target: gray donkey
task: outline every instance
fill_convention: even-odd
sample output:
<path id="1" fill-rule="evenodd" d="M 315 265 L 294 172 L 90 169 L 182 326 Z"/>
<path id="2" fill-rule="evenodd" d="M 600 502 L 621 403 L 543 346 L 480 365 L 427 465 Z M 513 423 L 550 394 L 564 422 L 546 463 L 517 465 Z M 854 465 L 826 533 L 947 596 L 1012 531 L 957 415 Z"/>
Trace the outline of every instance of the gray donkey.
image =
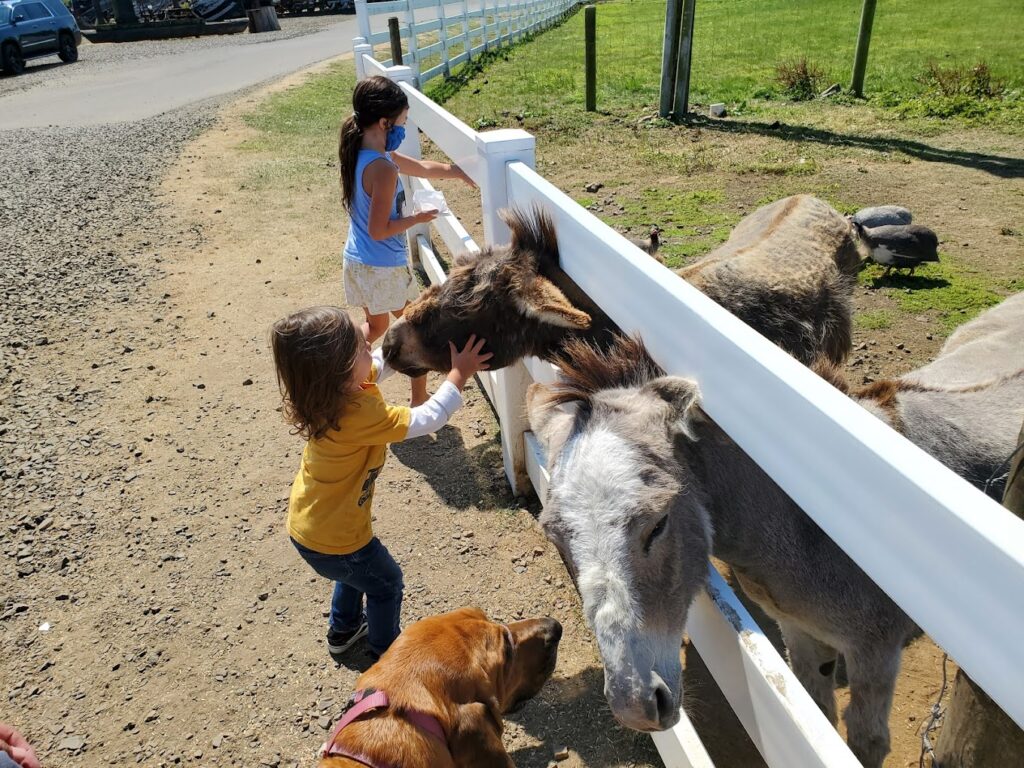
<path id="1" fill-rule="evenodd" d="M 679 649 L 689 606 L 706 581 L 706 561 L 711 553 L 729 563 L 745 592 L 779 623 L 794 672 L 830 721 L 835 724 L 834 672 L 838 654 L 845 656 L 851 699 L 845 714 L 850 748 L 867 768 L 879 767 L 889 750 L 888 719 L 902 648 L 920 629 L 700 408 L 700 393 L 694 381 L 662 375 L 639 341 L 619 338 L 606 353 L 581 342 L 570 343 L 559 362 L 564 379 L 549 387 L 531 386 L 528 403 L 531 424 L 547 451 L 551 487 L 540 522 L 572 570 L 604 660 L 606 697 L 616 717 L 626 726 L 645 731 L 666 729 L 676 722 L 682 697 Z M 1016 446 L 1016 430 L 1024 416 L 1024 362 L 1018 341 L 1014 362 L 993 358 L 1014 328 L 1018 340 L 1024 337 L 1024 300 L 1019 296 L 964 327 L 936 362 L 892 384 L 883 403 L 871 392 L 856 397 L 959 471 L 980 486 Z M 922 440 L 929 430 L 958 439 Z M 973 376 L 961 369 L 976 364 Z M 948 375 L 957 385 L 941 385 Z"/>

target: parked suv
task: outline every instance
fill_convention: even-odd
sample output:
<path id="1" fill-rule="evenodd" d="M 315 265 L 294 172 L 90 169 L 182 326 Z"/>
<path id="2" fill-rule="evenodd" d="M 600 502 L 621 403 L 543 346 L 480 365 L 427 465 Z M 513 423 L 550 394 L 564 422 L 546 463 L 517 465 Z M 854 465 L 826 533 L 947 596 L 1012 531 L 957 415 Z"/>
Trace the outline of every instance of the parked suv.
<path id="1" fill-rule="evenodd" d="M 56 54 L 63 62 L 75 62 L 78 57 L 78 46 L 81 41 L 81 32 L 73 16 L 60 0 L 0 0 L 0 68 L 9 75 L 22 74 L 27 59 Z"/>

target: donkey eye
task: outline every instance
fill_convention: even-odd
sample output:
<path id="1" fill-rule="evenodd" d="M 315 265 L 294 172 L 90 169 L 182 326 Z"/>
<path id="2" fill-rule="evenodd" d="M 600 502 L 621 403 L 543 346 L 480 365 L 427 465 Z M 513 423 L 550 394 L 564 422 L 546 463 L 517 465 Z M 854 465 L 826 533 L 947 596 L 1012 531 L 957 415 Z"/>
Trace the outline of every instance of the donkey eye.
<path id="1" fill-rule="evenodd" d="M 645 554 L 648 553 L 654 541 L 664 530 L 667 524 L 668 517 L 666 514 L 652 530 L 648 536 L 644 546 L 644 550 Z"/>

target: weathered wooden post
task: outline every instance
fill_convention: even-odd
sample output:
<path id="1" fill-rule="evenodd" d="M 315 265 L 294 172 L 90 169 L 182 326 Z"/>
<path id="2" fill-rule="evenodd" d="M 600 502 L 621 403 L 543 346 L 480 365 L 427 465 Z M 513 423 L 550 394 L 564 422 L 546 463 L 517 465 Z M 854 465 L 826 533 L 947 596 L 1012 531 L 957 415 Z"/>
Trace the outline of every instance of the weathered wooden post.
<path id="1" fill-rule="evenodd" d="M 399 21 L 397 17 L 389 17 L 388 24 L 390 39 L 392 66 L 403 66 L 403 59 L 399 26 Z"/>
<path id="2" fill-rule="evenodd" d="M 249 22 L 249 33 L 255 33 L 277 31 L 281 29 L 274 5 L 272 0 L 245 0 L 245 7 Z"/>
<path id="3" fill-rule="evenodd" d="M 695 16 L 695 0 L 684 0 L 683 9 L 680 25 L 680 34 L 672 115 L 677 120 L 682 118 L 688 113 L 688 99 L 690 87 L 690 76 L 691 68 L 693 35 Z"/>
<path id="4" fill-rule="evenodd" d="M 851 86 L 852 92 L 859 97 L 863 97 L 863 86 L 866 66 L 876 4 L 876 0 L 864 0 L 856 50 Z"/>
<path id="5" fill-rule="evenodd" d="M 588 4 L 585 9 L 585 95 L 586 111 L 596 111 L 596 7 Z"/>
<path id="6" fill-rule="evenodd" d="M 960 669 L 955 680 L 953 690 L 938 743 L 933 764 L 934 768 L 970 768 L 988 766 L 1007 766 L 1019 764 L 1024 752 L 1024 731 L 973 681 Z M 1019 517 L 1024 518 L 1024 426 L 1021 428 L 1018 451 L 1011 462 L 1002 504 Z"/>
<path id="7" fill-rule="evenodd" d="M 663 118 L 668 118 L 672 110 L 675 90 L 675 81 L 679 48 L 679 42 L 680 22 L 683 0 L 667 0 L 665 29 L 664 36 L 659 115 Z"/>

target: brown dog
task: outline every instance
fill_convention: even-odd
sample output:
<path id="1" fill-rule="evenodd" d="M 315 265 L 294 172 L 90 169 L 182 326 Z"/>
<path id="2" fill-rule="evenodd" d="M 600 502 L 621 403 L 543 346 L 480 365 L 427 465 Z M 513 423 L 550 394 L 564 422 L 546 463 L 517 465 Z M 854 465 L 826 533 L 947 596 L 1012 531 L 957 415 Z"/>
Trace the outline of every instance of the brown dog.
<path id="1" fill-rule="evenodd" d="M 506 625 L 490 621 L 480 609 L 464 608 L 453 612 L 426 618 L 406 628 L 383 657 L 357 680 L 357 696 L 365 699 L 346 710 L 351 722 L 332 734 L 324 748 L 319 768 L 395 768 L 480 768 L 497 766 L 514 767 L 502 744 L 503 714 L 513 711 L 537 694 L 554 670 L 562 626 L 549 618 L 524 620 Z"/>

